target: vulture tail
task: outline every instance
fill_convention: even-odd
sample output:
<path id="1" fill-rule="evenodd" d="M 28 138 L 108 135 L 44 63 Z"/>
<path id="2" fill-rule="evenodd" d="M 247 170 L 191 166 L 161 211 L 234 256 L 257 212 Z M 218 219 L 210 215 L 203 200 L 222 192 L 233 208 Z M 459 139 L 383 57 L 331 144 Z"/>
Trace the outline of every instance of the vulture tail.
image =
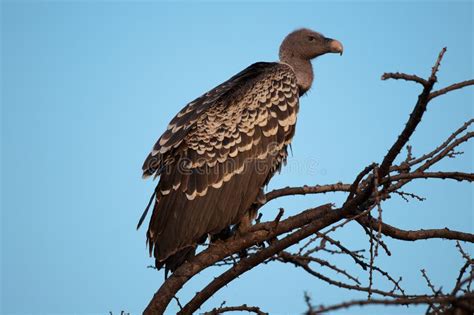
<path id="1" fill-rule="evenodd" d="M 137 225 L 137 230 L 139 229 L 147 215 L 148 212 L 150 208 L 156 194 L 156 189 L 151 196 L 147 206 L 144 211 L 142 215 L 139 220 L 138 224 Z"/>
<path id="2" fill-rule="evenodd" d="M 195 256 L 196 249 L 193 245 L 182 249 L 169 257 L 166 260 L 162 261 L 155 259 L 155 267 L 159 270 L 165 266 L 165 279 L 167 279 L 169 271 L 172 273 L 185 262 Z"/>

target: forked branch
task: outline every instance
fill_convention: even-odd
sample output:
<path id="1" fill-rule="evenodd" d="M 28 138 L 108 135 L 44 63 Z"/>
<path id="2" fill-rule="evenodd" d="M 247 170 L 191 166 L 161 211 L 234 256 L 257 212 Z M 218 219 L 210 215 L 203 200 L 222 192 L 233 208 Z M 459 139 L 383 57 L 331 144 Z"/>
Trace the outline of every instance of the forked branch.
<path id="1" fill-rule="evenodd" d="M 459 153 L 456 148 L 474 138 L 474 132 L 467 131 L 474 121 L 469 120 L 432 151 L 418 158 L 412 157 L 411 146 L 404 162 L 393 165 L 419 125 L 431 100 L 439 96 L 474 84 L 474 79 L 457 83 L 433 92 L 439 70 L 446 48 L 440 52 L 428 79 L 402 73 L 385 73 L 381 79 L 401 79 L 421 84 L 423 88 L 405 126 L 380 163 L 373 163 L 359 173 L 352 183 L 338 183 L 320 186 L 287 187 L 269 192 L 266 196 L 267 202 L 287 196 L 336 192 L 347 195 L 346 202 L 338 207 L 328 204 L 309 209 L 287 218 L 283 218 L 283 212 L 274 220 L 253 225 L 246 234 L 237 235 L 227 240 L 213 243 L 205 250 L 182 265 L 161 285 L 143 314 L 162 314 L 178 291 L 192 278 L 201 271 L 213 265 L 230 266 L 227 270 L 211 281 L 181 308 L 179 314 L 193 314 L 214 294 L 242 274 L 261 264 L 273 261 L 293 264 L 316 278 L 344 289 L 365 292 L 388 298 L 353 301 L 327 307 L 317 308 L 311 307 L 307 314 L 315 314 L 349 307 L 375 304 L 396 305 L 427 304 L 433 311 L 461 305 L 472 305 L 473 297 L 470 287 L 472 280 L 462 280 L 472 263 L 472 259 L 468 259 L 462 267 L 453 294 L 409 295 L 401 287 L 400 282 L 376 265 L 373 250 L 369 261 L 363 256 L 363 252 L 350 250 L 332 237 L 331 233 L 353 222 L 360 224 L 369 236 L 371 247 L 381 247 L 389 254 L 389 250 L 381 236 L 385 236 L 404 241 L 416 241 L 437 238 L 462 241 L 474 243 L 474 234 L 443 228 L 411 231 L 392 226 L 382 221 L 380 204 L 394 194 L 405 196 L 417 196 L 400 191 L 406 184 L 419 179 L 450 179 L 463 182 L 474 182 L 474 174 L 454 171 L 427 172 L 429 168 L 444 159 L 456 157 Z M 349 272 L 324 259 L 316 256 L 321 253 L 346 256 L 363 269 L 378 273 L 393 286 L 393 290 L 380 290 L 370 281 L 369 287 L 362 285 L 359 279 Z M 245 305 L 234 307 L 221 306 L 205 314 L 217 314 L 233 311 L 245 311 L 264 314 L 259 308 Z M 339 281 L 314 270 L 310 264 L 317 264 L 344 277 L 350 284 Z M 288 248 L 305 239 L 305 243 L 296 254 L 289 252 Z M 372 218 L 371 213 L 374 208 L 379 209 L 378 219 Z M 248 256 L 240 255 L 247 250 Z"/>

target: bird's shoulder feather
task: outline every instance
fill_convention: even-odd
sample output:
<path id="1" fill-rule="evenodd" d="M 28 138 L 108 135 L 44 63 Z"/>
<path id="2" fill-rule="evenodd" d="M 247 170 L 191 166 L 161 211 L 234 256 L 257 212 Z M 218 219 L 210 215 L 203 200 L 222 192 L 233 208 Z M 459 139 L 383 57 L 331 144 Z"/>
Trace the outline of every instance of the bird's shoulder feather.
<path id="1" fill-rule="evenodd" d="M 212 134 L 220 130 L 220 138 L 228 127 L 242 121 L 242 115 L 249 115 L 251 119 L 243 123 L 247 128 L 251 127 L 252 119 L 255 119 L 255 100 L 259 98 L 263 101 L 272 88 L 278 88 L 285 82 L 296 85 L 296 78 L 292 69 L 288 65 L 279 63 L 258 62 L 253 64 L 224 82 L 186 105 L 170 122 L 167 129 L 155 144 L 143 165 L 143 176 L 147 177 L 152 175 L 159 176 L 164 167 L 176 161 L 172 152 L 186 140 L 198 150 L 202 151 L 202 142 L 199 150 L 199 139 L 203 139 L 203 133 Z"/>

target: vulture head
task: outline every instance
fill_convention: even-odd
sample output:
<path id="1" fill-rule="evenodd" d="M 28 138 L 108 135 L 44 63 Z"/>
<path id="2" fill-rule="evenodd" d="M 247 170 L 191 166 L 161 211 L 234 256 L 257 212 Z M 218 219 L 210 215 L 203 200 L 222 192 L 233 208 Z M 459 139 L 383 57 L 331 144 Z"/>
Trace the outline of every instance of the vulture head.
<path id="1" fill-rule="evenodd" d="M 311 64 L 311 60 L 319 56 L 329 53 L 339 53 L 341 56 L 343 52 L 343 45 L 338 41 L 334 39 L 328 38 L 319 33 L 309 29 L 303 28 L 295 31 L 286 36 L 281 45 L 279 53 L 280 61 L 290 65 L 296 73 L 298 83 L 301 95 L 311 88 L 313 77 L 313 72 Z"/>
<path id="2" fill-rule="evenodd" d="M 343 51 L 343 46 L 339 41 L 326 37 L 319 33 L 308 29 L 299 29 L 286 36 L 280 47 L 280 57 L 290 56 L 307 60 L 310 60 L 327 53 L 338 53 L 342 55 Z"/>

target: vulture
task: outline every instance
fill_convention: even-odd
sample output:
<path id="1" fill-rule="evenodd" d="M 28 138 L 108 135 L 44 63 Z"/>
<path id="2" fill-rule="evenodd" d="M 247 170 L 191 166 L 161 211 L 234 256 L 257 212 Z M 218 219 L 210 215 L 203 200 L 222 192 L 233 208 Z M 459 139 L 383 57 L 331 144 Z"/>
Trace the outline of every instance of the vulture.
<path id="1" fill-rule="evenodd" d="M 342 55 L 343 47 L 341 43 L 309 29 L 298 29 L 285 37 L 279 48 L 279 62 L 257 62 L 186 105 L 171 121 L 166 130 L 156 143 L 143 164 L 143 177 L 159 178 L 159 182 L 138 224 L 139 229 L 151 205 L 153 210 L 146 235 L 149 252 L 154 255 L 156 268 L 173 272 L 181 265 L 195 255 L 196 247 L 208 240 L 222 239 L 234 233 L 244 233 L 256 216 L 256 205 L 264 203 L 263 189 L 286 161 L 288 148 L 294 136 L 300 97 L 310 89 L 314 77 L 311 61 L 316 57 L 329 53 L 338 53 Z"/>

